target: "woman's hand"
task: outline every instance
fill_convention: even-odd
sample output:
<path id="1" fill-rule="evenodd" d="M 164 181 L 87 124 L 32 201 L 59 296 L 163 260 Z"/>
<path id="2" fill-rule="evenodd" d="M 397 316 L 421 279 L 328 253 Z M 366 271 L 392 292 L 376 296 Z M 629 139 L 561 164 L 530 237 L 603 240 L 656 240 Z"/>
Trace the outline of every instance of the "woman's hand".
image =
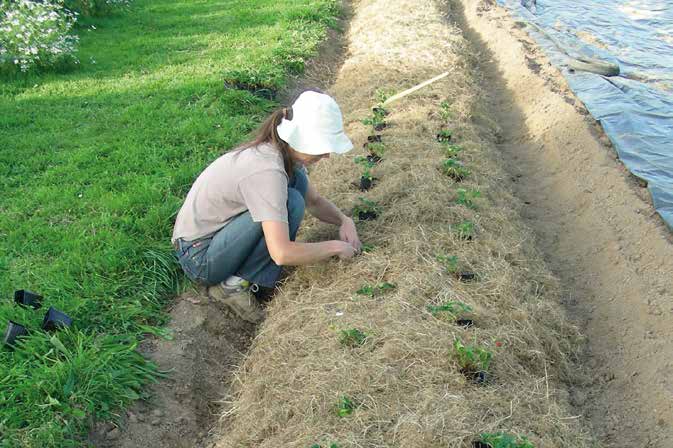
<path id="1" fill-rule="evenodd" d="M 345 217 L 342 221 L 339 231 L 339 235 L 341 240 L 350 244 L 356 252 L 360 252 L 362 244 L 359 239 L 355 225 L 351 218 Z"/>
<path id="2" fill-rule="evenodd" d="M 334 241 L 337 245 L 337 251 L 336 255 L 343 260 L 353 258 L 356 253 L 355 248 L 349 243 L 342 241 Z"/>

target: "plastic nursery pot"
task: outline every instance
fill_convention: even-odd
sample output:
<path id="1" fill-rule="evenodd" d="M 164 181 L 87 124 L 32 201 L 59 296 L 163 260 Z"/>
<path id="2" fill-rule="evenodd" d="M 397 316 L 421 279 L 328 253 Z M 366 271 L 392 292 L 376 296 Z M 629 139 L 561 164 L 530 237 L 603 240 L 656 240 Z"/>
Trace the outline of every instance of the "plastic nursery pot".
<path id="1" fill-rule="evenodd" d="M 376 114 L 383 116 L 385 116 L 389 115 L 389 112 L 383 108 L 379 107 L 374 107 L 372 110 L 373 113 Z"/>
<path id="2" fill-rule="evenodd" d="M 466 271 L 464 272 L 460 272 L 456 273 L 457 278 L 463 282 L 467 282 L 472 281 L 476 279 L 476 274 L 473 272 Z"/>
<path id="3" fill-rule="evenodd" d="M 50 307 L 46 314 L 42 324 L 42 328 L 47 331 L 52 331 L 72 326 L 72 319 L 64 313 L 52 307 Z"/>
<path id="4" fill-rule="evenodd" d="M 473 441 L 472 444 L 472 448 L 492 448 L 492 446 L 491 445 L 481 441 Z"/>
<path id="5" fill-rule="evenodd" d="M 467 328 L 471 327 L 475 324 L 474 323 L 472 319 L 459 319 L 455 321 L 456 325 Z"/>
<path id="6" fill-rule="evenodd" d="M 379 134 L 375 134 L 377 135 L 369 135 L 367 138 L 368 142 L 371 143 L 381 143 L 382 141 L 382 136 Z"/>
<path id="7" fill-rule="evenodd" d="M 379 123 L 374 126 L 374 129 L 377 131 L 381 131 L 387 127 L 387 123 L 383 122 L 384 123 Z"/>
<path id="8" fill-rule="evenodd" d="M 10 320 L 6 331 L 3 339 L 3 343 L 9 346 L 13 346 L 18 338 L 22 336 L 26 336 L 28 333 L 27 329 L 22 325 L 17 323 Z"/>
<path id="9" fill-rule="evenodd" d="M 379 163 L 382 159 L 381 157 L 375 154 L 371 154 L 367 156 L 366 157 L 366 158 L 369 163 L 373 163 L 375 164 Z"/>
<path id="10" fill-rule="evenodd" d="M 14 294 L 14 299 L 17 304 L 28 307 L 29 306 L 34 309 L 38 309 L 42 306 L 41 301 L 43 297 L 35 293 L 25 290 L 17 290 Z"/>
<path id="11" fill-rule="evenodd" d="M 376 212 L 372 211 L 359 211 L 358 214 L 358 219 L 361 220 L 373 220 L 377 218 L 378 216 Z"/>
<path id="12" fill-rule="evenodd" d="M 449 134 L 438 133 L 436 136 L 437 141 L 441 143 L 447 143 L 451 141 L 451 135 Z"/>
<path id="13" fill-rule="evenodd" d="M 359 187 L 361 191 L 365 191 L 370 189 L 373 185 L 373 179 L 362 176 L 360 180 L 360 183 Z"/>
<path id="14" fill-rule="evenodd" d="M 483 384 L 487 382 L 488 380 L 488 373 L 484 371 L 480 371 L 476 372 L 471 372 L 471 377 L 472 381 L 476 384 Z"/>

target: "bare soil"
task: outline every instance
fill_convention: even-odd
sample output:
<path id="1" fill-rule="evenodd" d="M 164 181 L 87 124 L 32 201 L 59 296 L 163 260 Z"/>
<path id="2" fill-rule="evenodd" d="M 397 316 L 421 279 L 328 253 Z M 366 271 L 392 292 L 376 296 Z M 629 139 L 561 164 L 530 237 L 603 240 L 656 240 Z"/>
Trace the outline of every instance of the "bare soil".
<path id="1" fill-rule="evenodd" d="M 502 162 L 511 175 L 509 185 L 527 205 L 522 215 L 532 229 L 551 269 L 561 279 L 569 312 L 580 325 L 587 339 L 584 361 L 588 381 L 573 388 L 571 399 L 579 414 L 587 416 L 592 424 L 594 433 L 605 447 L 670 447 L 673 439 L 673 343 L 673 261 L 669 233 L 651 207 L 646 189 L 629 174 L 617 158 L 600 126 L 571 92 L 563 78 L 526 34 L 524 25 L 511 19 L 507 11 L 490 1 L 462 0 L 464 15 L 461 24 L 479 62 L 478 67 L 482 74 L 484 115 L 498 123 L 500 132 L 493 138 L 502 153 Z"/>

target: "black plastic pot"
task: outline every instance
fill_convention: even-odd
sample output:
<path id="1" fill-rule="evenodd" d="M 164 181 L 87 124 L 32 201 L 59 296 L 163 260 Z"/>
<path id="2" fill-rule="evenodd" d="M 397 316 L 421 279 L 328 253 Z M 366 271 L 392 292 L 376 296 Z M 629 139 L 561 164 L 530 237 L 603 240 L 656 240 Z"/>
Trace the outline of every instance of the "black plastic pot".
<path id="1" fill-rule="evenodd" d="M 372 211 L 362 211 L 358 212 L 358 219 L 362 221 L 367 220 L 373 220 L 377 218 L 378 216 L 376 212 Z"/>
<path id="2" fill-rule="evenodd" d="M 441 143 L 447 143 L 451 141 L 451 135 L 444 135 L 440 133 L 439 132 L 436 136 L 437 141 Z"/>
<path id="3" fill-rule="evenodd" d="M 479 384 L 483 384 L 487 382 L 488 380 L 488 373 L 484 371 L 478 371 L 480 372 L 476 372 L 472 373 L 472 379 L 474 383 Z"/>
<path id="4" fill-rule="evenodd" d="M 42 328 L 47 331 L 52 331 L 72 326 L 72 319 L 64 313 L 52 307 L 50 307 L 46 314 L 42 324 Z"/>
<path id="5" fill-rule="evenodd" d="M 464 282 L 468 282 L 476 279 L 476 274 L 473 272 L 464 271 L 466 272 L 459 272 L 456 274 L 459 280 L 463 281 Z"/>
<path id="6" fill-rule="evenodd" d="M 371 163 L 378 164 L 382 159 L 381 157 L 375 154 L 371 154 L 367 156 L 366 157 L 367 161 Z"/>
<path id="7" fill-rule="evenodd" d="M 373 179 L 362 176 L 360 180 L 360 183 L 359 187 L 361 191 L 366 191 L 370 189 L 373 185 Z"/>
<path id="8" fill-rule="evenodd" d="M 472 444 L 472 448 L 491 448 L 493 447 L 489 444 L 485 443 L 481 441 L 473 441 Z"/>
<path id="9" fill-rule="evenodd" d="M 379 107 L 374 107 L 372 110 L 374 114 L 379 114 L 383 116 L 385 116 L 389 115 L 389 112 L 383 108 Z"/>
<path id="10" fill-rule="evenodd" d="M 460 319 L 456 320 L 456 325 L 467 328 L 471 327 L 474 325 L 473 320 L 469 319 Z"/>
<path id="11" fill-rule="evenodd" d="M 3 338 L 3 343 L 6 345 L 13 346 L 18 338 L 22 336 L 26 336 L 28 333 L 27 329 L 22 325 L 17 323 L 9 320 L 7 329 Z"/>
<path id="12" fill-rule="evenodd" d="M 382 141 L 382 136 L 378 134 L 374 135 L 371 135 L 367 137 L 368 142 L 371 143 L 381 143 Z"/>
<path id="13" fill-rule="evenodd" d="M 381 131 L 387 127 L 387 125 L 384 121 L 384 123 L 380 123 L 374 126 L 374 129 L 377 131 Z"/>
<path id="14" fill-rule="evenodd" d="M 25 290 L 17 290 L 14 294 L 14 299 L 17 304 L 28 307 L 29 306 L 34 309 L 38 309 L 42 306 L 41 301 L 43 297 L 35 293 Z"/>

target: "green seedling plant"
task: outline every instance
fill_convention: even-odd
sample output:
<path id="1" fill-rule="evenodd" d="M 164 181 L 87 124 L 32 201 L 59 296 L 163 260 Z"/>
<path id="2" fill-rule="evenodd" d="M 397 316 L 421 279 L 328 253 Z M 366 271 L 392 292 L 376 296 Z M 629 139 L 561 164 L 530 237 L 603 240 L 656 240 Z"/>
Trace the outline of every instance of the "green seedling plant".
<path id="1" fill-rule="evenodd" d="M 458 257 L 454 255 L 454 256 L 437 255 L 436 258 L 438 262 L 442 263 L 448 273 L 454 274 L 457 273 L 459 268 Z"/>
<path id="2" fill-rule="evenodd" d="M 475 199 L 476 199 L 482 196 L 479 190 L 473 189 L 468 190 L 461 188 L 457 190 L 457 196 L 456 203 L 472 209 L 476 208 Z"/>
<path id="3" fill-rule="evenodd" d="M 385 152 L 385 144 L 382 142 L 368 142 L 366 146 L 367 150 L 373 155 L 378 156 L 376 157 L 382 158 Z"/>
<path id="4" fill-rule="evenodd" d="M 338 444 L 334 443 L 331 443 L 328 448 L 339 448 Z M 323 448 L 322 445 L 318 444 L 314 444 L 309 448 Z"/>
<path id="5" fill-rule="evenodd" d="M 375 166 L 375 163 L 370 161 L 365 157 L 361 156 L 356 156 L 354 162 L 362 167 L 362 172 L 361 176 L 371 181 L 373 177 L 371 173 L 371 169 Z"/>
<path id="6" fill-rule="evenodd" d="M 359 203 L 354 207 L 353 211 L 353 215 L 360 219 L 374 219 L 380 212 L 380 208 L 376 202 L 367 199 L 362 197 L 358 198 Z"/>
<path id="7" fill-rule="evenodd" d="M 453 158 L 449 158 L 444 160 L 442 164 L 442 172 L 456 181 L 460 182 L 471 174 L 461 161 Z"/>
<path id="8" fill-rule="evenodd" d="M 364 333 L 355 327 L 350 329 L 341 330 L 339 337 L 339 342 L 344 346 L 353 348 L 361 346 L 365 343 L 368 335 Z"/>
<path id="9" fill-rule="evenodd" d="M 377 102 L 377 107 L 382 107 L 386 100 L 392 96 L 393 92 L 389 90 L 383 89 L 377 89 L 375 93 L 375 97 Z"/>
<path id="10" fill-rule="evenodd" d="M 455 231 L 459 238 L 466 240 L 470 240 L 474 237 L 475 227 L 474 223 L 468 220 L 462 222 L 455 227 Z"/>
<path id="11" fill-rule="evenodd" d="M 513 435 L 504 433 L 484 433 L 480 435 L 480 441 L 488 445 L 492 448 L 535 448 L 533 444 L 525 437 L 517 437 Z"/>
<path id="12" fill-rule="evenodd" d="M 461 146 L 453 144 L 449 144 L 444 146 L 444 153 L 447 158 L 452 159 L 456 159 L 459 155 L 459 154 L 463 149 Z"/>
<path id="13" fill-rule="evenodd" d="M 370 244 L 365 244 L 364 242 L 361 246 L 361 252 L 364 253 L 369 253 L 373 251 L 374 250 L 374 246 Z"/>
<path id="14" fill-rule="evenodd" d="M 484 348 L 472 345 L 464 345 L 460 340 L 456 339 L 453 346 L 453 355 L 460 367 L 462 372 L 470 373 L 483 372 L 487 372 L 493 356 L 491 352 Z"/>
<path id="15" fill-rule="evenodd" d="M 361 295 L 372 297 L 383 295 L 386 291 L 391 290 L 396 288 L 396 285 L 387 282 L 383 282 L 373 286 L 371 285 L 364 285 L 356 291 L 356 294 Z"/>
<path id="16" fill-rule="evenodd" d="M 454 320 L 460 317 L 462 314 L 472 312 L 472 307 L 462 302 L 458 301 L 452 301 L 439 305 L 428 305 L 427 308 L 430 313 L 435 317 L 445 313 L 449 315 Z"/>
<path id="17" fill-rule="evenodd" d="M 350 415 L 354 412 L 357 407 L 357 405 L 352 399 L 345 395 L 342 395 L 337 405 L 336 413 L 340 417 L 346 417 Z"/>
<path id="18" fill-rule="evenodd" d="M 440 104 L 440 115 L 442 119 L 442 120 L 447 121 L 452 117 L 452 114 L 450 109 L 450 105 L 448 101 L 442 101 Z"/>
<path id="19" fill-rule="evenodd" d="M 449 143 L 452 137 L 452 131 L 448 130 L 441 130 L 437 135 L 437 140 L 442 143 Z"/>

